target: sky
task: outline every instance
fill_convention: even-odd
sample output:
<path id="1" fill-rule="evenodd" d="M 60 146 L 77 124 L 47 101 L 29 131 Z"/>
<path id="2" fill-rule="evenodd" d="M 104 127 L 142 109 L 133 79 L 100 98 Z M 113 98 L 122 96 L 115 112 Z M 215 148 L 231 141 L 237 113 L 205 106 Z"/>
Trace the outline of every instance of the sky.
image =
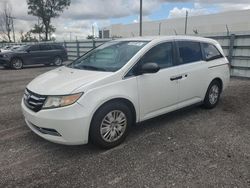
<path id="1" fill-rule="evenodd" d="M 56 31 L 53 35 L 58 40 L 69 40 L 71 36 L 71 40 L 79 39 L 83 39 L 92 34 L 92 27 L 95 27 L 95 34 L 98 35 L 98 29 L 113 24 L 126 24 L 138 22 L 139 12 L 140 0 L 71 0 L 71 4 L 59 17 L 52 19 L 52 24 L 56 27 Z M 143 21 L 151 21 L 155 20 L 176 18 L 185 16 L 186 11 L 189 11 L 189 16 L 193 16 L 217 13 L 227 11 L 250 9 L 250 0 L 176 0 L 143 0 Z M 18 34 L 21 30 L 25 32 L 29 31 L 36 22 L 37 24 L 37 18 L 27 14 L 28 10 L 26 0 L 0 0 L 0 10 L 1 12 L 6 1 L 12 8 L 12 13 L 15 18 L 15 29 Z"/>

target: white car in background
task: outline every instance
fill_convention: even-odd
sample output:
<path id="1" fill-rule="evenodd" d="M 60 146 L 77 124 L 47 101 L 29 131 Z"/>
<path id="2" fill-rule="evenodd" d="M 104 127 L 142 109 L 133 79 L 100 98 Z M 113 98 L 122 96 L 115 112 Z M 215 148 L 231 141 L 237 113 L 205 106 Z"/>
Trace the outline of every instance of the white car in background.
<path id="1" fill-rule="evenodd" d="M 0 49 L 0 54 L 1 52 L 10 51 L 11 46 L 4 46 L 4 47 Z"/>
<path id="2" fill-rule="evenodd" d="M 15 50 L 21 47 L 23 45 L 15 45 L 13 46 L 6 46 L 0 49 L 0 52 L 8 52 L 14 50 Z"/>
<path id="3" fill-rule="evenodd" d="M 30 129 L 40 136 L 52 142 L 71 145 L 86 144 L 90 140 L 102 148 L 110 148 L 118 145 L 124 140 L 133 124 L 197 103 L 202 103 L 205 108 L 214 108 L 219 100 L 221 92 L 228 86 L 230 76 L 229 71 L 229 63 L 222 50 L 221 46 L 214 40 L 205 38 L 182 36 L 167 36 L 165 37 L 143 37 L 128 39 L 121 39 L 108 42 L 77 59 L 70 64 L 56 69 L 39 76 L 27 85 L 22 102 L 22 108 L 25 120 Z"/>

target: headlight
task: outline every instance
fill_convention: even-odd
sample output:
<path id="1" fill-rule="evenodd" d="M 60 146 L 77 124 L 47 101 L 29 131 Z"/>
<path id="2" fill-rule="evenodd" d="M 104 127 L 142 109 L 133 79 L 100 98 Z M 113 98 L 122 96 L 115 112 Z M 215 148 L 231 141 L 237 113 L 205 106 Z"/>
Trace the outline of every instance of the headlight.
<path id="1" fill-rule="evenodd" d="M 6 54 L 3 54 L 2 56 L 3 58 L 7 58 L 10 57 Z"/>
<path id="2" fill-rule="evenodd" d="M 81 97 L 83 93 L 77 93 L 79 94 L 75 94 L 63 96 L 48 96 L 43 106 L 43 109 L 54 108 L 62 107 L 70 105 L 74 103 Z"/>

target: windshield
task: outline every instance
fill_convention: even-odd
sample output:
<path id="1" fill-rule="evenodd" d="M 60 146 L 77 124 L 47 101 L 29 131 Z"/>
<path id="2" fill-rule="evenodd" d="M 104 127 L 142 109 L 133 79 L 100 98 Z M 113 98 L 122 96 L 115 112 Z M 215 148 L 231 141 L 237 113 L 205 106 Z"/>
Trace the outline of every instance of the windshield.
<path id="1" fill-rule="evenodd" d="M 16 50 L 22 46 L 13 46 L 9 49 L 14 50 Z"/>
<path id="2" fill-rule="evenodd" d="M 87 53 L 67 66 L 72 68 L 86 70 L 92 70 L 103 71 L 114 72 L 118 70 L 126 64 L 136 53 L 148 43 L 147 41 L 112 41 L 104 44 L 98 47 Z"/>
<path id="3" fill-rule="evenodd" d="M 13 50 L 18 51 L 25 51 L 31 46 L 29 45 L 23 45 L 25 46 L 21 46 Z"/>

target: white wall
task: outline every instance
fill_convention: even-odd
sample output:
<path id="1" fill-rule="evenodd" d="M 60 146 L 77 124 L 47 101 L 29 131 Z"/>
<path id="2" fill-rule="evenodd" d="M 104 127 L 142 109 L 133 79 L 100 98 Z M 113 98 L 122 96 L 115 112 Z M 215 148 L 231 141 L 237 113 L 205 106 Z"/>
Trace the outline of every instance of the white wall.
<path id="1" fill-rule="evenodd" d="M 198 30 L 199 35 L 211 35 L 225 34 L 227 33 L 226 26 L 227 25 L 231 33 L 250 33 L 250 10 L 243 10 L 239 11 L 234 11 L 215 14 L 206 15 L 194 16 L 188 18 L 188 25 L 187 34 L 194 35 L 193 29 Z M 143 22 L 143 36 L 152 35 L 159 35 L 159 23 L 161 23 L 161 35 L 175 35 L 174 29 L 179 34 L 184 34 L 185 18 L 177 18 L 175 19 L 168 19 L 156 21 L 151 21 Z M 132 24 L 127 24 L 125 25 L 121 24 L 117 24 L 109 26 L 102 29 L 106 29 L 110 30 L 110 37 L 115 36 L 128 37 L 139 36 L 139 23 L 134 23 Z"/>

